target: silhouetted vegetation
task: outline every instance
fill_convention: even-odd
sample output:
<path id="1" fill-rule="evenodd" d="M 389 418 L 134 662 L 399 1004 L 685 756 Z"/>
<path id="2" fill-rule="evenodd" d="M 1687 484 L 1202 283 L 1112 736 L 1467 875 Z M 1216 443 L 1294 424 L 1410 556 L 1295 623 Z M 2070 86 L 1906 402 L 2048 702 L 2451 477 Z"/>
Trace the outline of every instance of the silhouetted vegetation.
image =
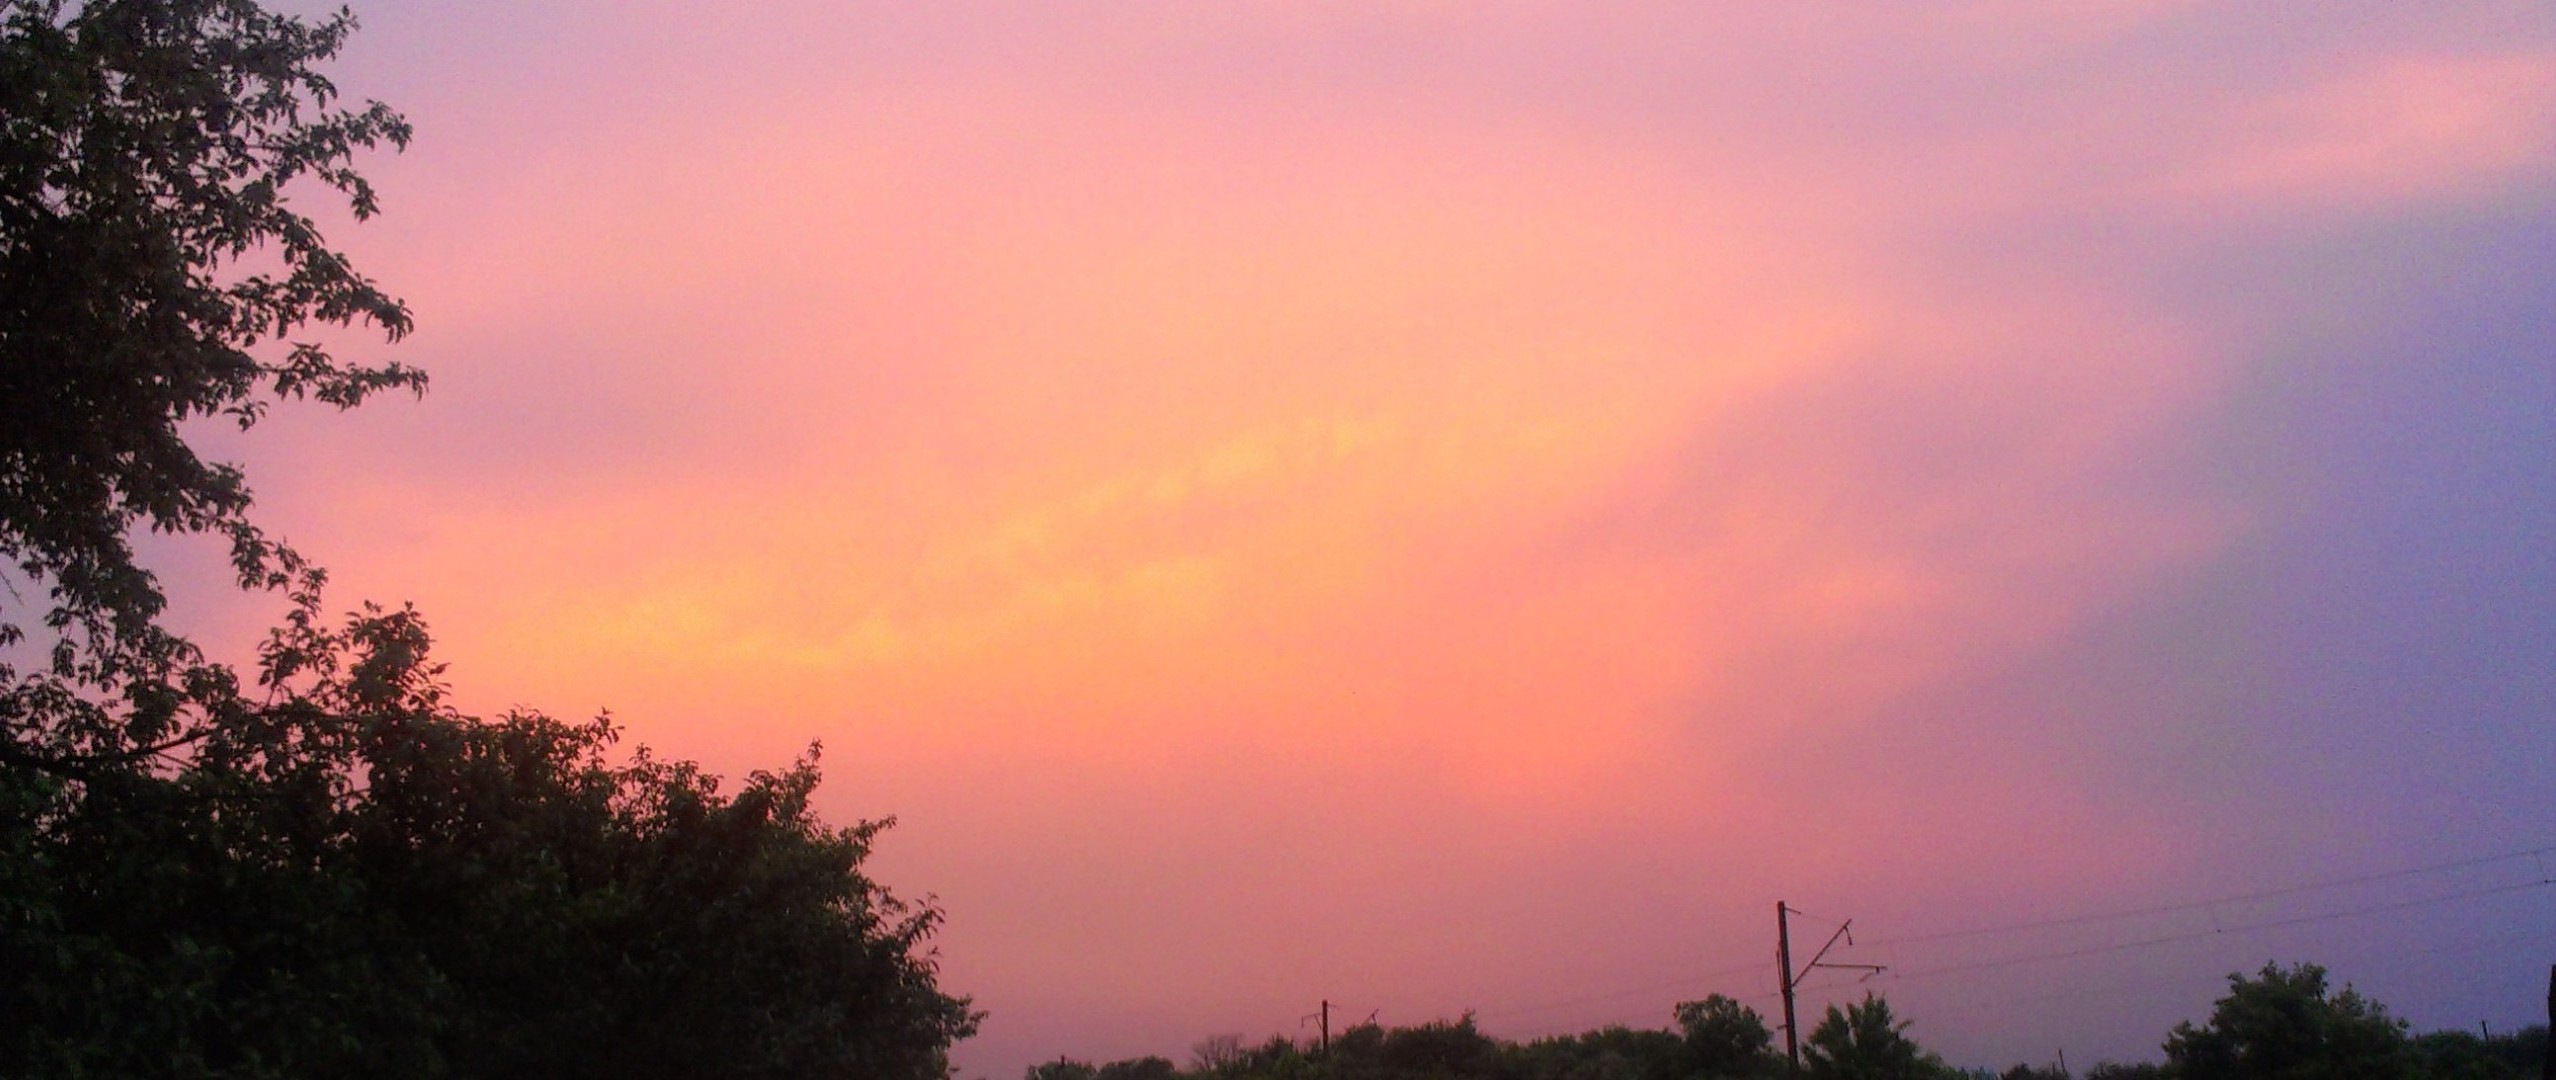
<path id="1" fill-rule="evenodd" d="M 922 945 L 938 915 L 900 902 L 858 872 L 880 823 L 830 828 L 808 806 L 819 777 L 812 757 L 778 773 L 756 773 L 731 795 L 693 765 L 637 755 L 616 762 L 610 722 L 567 723 L 529 712 L 478 721 L 444 707 L 421 624 L 405 611 L 359 615 L 335 631 L 296 626 L 269 646 L 269 670 L 297 680 L 279 703 L 220 715 L 184 766 L 70 781 L 23 769 L 6 774 L 0 865 L 0 1057 L 11 1076 L 940 1076 L 945 1046 L 973 1028 L 965 1002 L 939 992 Z"/>
<path id="2" fill-rule="evenodd" d="M 940 1077 L 948 1044 L 974 1029 L 968 1003 L 939 991 L 926 945 L 938 912 L 900 902 L 859 871 L 882 822 L 832 828 L 813 816 L 814 757 L 730 791 L 691 764 L 611 752 L 617 729 L 521 712 L 482 721 L 449 708 L 422 621 L 410 610 L 321 619 L 321 572 L 253 525 L 241 472 L 197 457 L 180 425 L 217 415 L 250 427 L 273 401 L 311 397 L 343 409 L 383 389 L 423 390 L 424 376 L 399 364 L 346 365 L 303 337 L 314 328 L 368 325 L 397 338 L 409 314 L 332 250 L 290 196 L 327 195 L 361 220 L 376 209 L 353 154 L 409 139 L 406 122 L 378 102 L 344 110 L 316 65 L 334 56 L 354 26 L 346 13 L 312 23 L 241 0 L 8 0 L 0 5 L 0 503 L 0 945 L 0 1075 L 15 1077 L 587 1076 Z M 130 543 L 137 530 L 217 537 L 242 588 L 288 591 L 293 610 L 247 678 L 163 626 L 163 592 Z"/>
<path id="3" fill-rule="evenodd" d="M 2548 1028 L 2537 1026 L 2487 1039 L 2461 1030 L 2410 1036 L 2404 1023 L 2349 987 L 2331 992 L 2322 967 L 2268 965 L 2254 976 L 2230 975 L 2230 990 L 2202 1025 L 2180 1024 L 2164 1039 L 2160 1063 L 2100 1063 L 2074 1074 L 2054 1063 L 2014 1065 L 2002 1071 L 1955 1068 L 1911 1038 L 1885 999 L 1871 995 L 1844 1007 L 1831 1006 L 1805 1034 L 1801 1075 L 1816 1080 L 2352 1080 L 2534 1080 L 2543 1074 Z M 1617 1027 L 1517 1043 L 1479 1032 L 1471 1016 L 1401 1029 L 1362 1025 L 1335 1038 L 1328 1054 L 1278 1037 L 1242 1056 L 1172 1074 L 1164 1058 L 1143 1058 L 1145 1080 L 1547 1080 L 1714 1080 L 1784 1077 L 1788 1066 L 1762 1015 L 1729 998 L 1718 995 L 1673 1007 L 1672 1026 L 1654 1031 Z M 1063 1059 L 1028 1070 L 1028 1080 L 1136 1080 L 1128 1062 L 1094 1065 Z"/>

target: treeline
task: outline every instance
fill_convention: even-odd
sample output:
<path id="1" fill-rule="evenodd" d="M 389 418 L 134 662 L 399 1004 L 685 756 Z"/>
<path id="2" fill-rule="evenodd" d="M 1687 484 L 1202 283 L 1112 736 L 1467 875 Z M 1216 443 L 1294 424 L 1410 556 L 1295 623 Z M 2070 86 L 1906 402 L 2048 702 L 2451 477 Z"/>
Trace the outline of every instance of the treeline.
<path id="1" fill-rule="evenodd" d="M 2539 1080 L 2547 1069 L 2548 1029 L 2543 1025 L 2489 1037 L 2461 1030 L 2415 1034 L 2381 1004 L 2348 987 L 2331 990 L 2324 968 L 2305 964 L 2230 976 L 2230 989 L 2203 1024 L 2178 1023 L 2162 1042 L 2163 1063 L 2100 1063 L 2076 1073 L 2056 1063 L 2014 1065 L 2004 1070 L 1954 1067 L 1907 1035 L 1908 1022 L 1895 1017 L 1887 1000 L 1874 995 L 1842 1008 L 1832 1005 L 1803 1039 L 1801 1076 L 1819 1080 Z M 1198 1043 L 1185 1067 L 1158 1055 L 1096 1064 L 1064 1058 L 1028 1068 L 1025 1080 L 1766 1080 L 1787 1075 L 1787 1059 L 1762 1015 L 1730 998 L 1718 995 L 1675 1006 L 1668 1028 L 1614 1027 L 1517 1043 L 1482 1032 L 1471 1015 L 1404 1028 L 1362 1024 L 1332 1039 L 1327 1050 L 1278 1036 L 1254 1046 L 1228 1035 Z"/>
<path id="2" fill-rule="evenodd" d="M 420 620 L 403 611 L 357 615 L 338 630 L 299 619 L 269 644 L 267 673 L 303 672 L 270 701 L 229 699 L 180 762 L 75 760 L 23 766 L 27 743 L 0 742 L 0 1077 L 773 1077 L 835 1076 L 932 1080 L 946 1075 L 945 1048 L 975 1025 L 967 1000 L 940 991 L 927 945 L 939 912 L 896 898 L 861 872 L 881 823 L 828 826 L 810 805 L 819 777 L 812 757 L 729 788 L 693 764 L 613 751 L 618 732 L 606 718 L 576 724 L 525 711 L 482 720 L 444 706 Z M 123 719 L 96 704 L 0 686 L 0 722 Z"/>

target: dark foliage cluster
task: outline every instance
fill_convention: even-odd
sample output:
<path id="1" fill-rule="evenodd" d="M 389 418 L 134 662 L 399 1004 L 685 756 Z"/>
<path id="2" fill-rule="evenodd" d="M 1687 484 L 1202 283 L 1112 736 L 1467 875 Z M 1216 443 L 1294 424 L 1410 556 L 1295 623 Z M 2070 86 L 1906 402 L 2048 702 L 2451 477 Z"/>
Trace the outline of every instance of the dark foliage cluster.
<path id="1" fill-rule="evenodd" d="M 267 11 L 251 0 L 7 0 L 0 8 L 0 400 L 9 407 L 0 442 L 0 553 L 51 596 L 44 612 L 52 674 L 90 684 L 165 678 L 196 655 L 157 626 L 164 601 L 156 579 L 136 562 L 129 539 L 136 529 L 221 536 L 243 585 L 277 587 L 308 568 L 248 520 L 249 493 L 238 468 L 200 459 L 180 429 L 189 420 L 225 416 L 244 428 L 259 420 L 271 399 L 314 398 L 344 409 L 383 389 L 424 390 L 424 374 L 399 364 L 342 364 L 309 331 L 368 323 L 395 339 L 410 328 L 409 312 L 328 247 L 316 221 L 293 207 L 296 192 L 333 195 L 359 220 L 377 210 L 376 194 L 349 163 L 358 150 L 409 141 L 407 122 L 380 102 L 340 109 L 337 89 L 314 66 L 336 55 L 354 26 L 347 12 L 316 24 Z M 0 641 L 15 640 L 28 629 L 14 595 L 0 609 Z"/>
<path id="2" fill-rule="evenodd" d="M 938 911 L 902 902 L 860 872 L 882 822 L 830 827 L 813 814 L 814 755 L 729 790 L 694 765 L 613 752 L 616 728 L 522 712 L 481 720 L 450 709 L 417 614 L 369 608 L 337 624 L 321 618 L 321 573 L 253 525 L 241 471 L 195 455 L 184 426 L 210 418 L 252 426 L 273 401 L 307 398 L 347 408 L 384 389 L 424 389 L 412 368 L 341 363 L 308 334 L 336 326 L 405 333 L 408 311 L 351 267 L 292 200 L 314 196 L 365 219 L 377 199 L 350 163 L 359 150 L 408 141 L 406 122 L 378 102 L 347 109 L 316 65 L 337 54 L 354 25 L 345 11 L 314 23 L 240 0 L 0 0 L 0 770 L 0 1075 L 11 1077 L 936 1077 L 977 1016 L 937 986 L 929 947 Z M 287 590 L 293 609 L 247 678 L 163 627 L 163 592 L 132 546 L 141 530 L 220 538 L 243 588 Z"/>
<path id="3" fill-rule="evenodd" d="M 1910 1038 L 1885 999 L 1873 995 L 1842 1008 L 1832 1005 L 1804 1037 L 1801 1076 L 1814 1080 L 2305 1080 L 2535 1080 L 2544 1073 L 2549 1030 L 2541 1025 L 2488 1038 L 2458 1030 L 2411 1036 L 2405 1024 L 2348 986 L 2332 992 L 2323 968 L 2311 965 L 2268 965 L 2254 976 L 2236 975 L 2206 1024 L 2181 1023 L 2165 1039 L 2162 1063 L 2100 1063 L 2078 1073 L 2055 1064 L 2017 1064 L 2003 1071 L 1954 1068 Z M 1761 1015 L 1728 997 L 1677 1004 L 1671 1027 L 1655 1031 L 1617 1027 L 1517 1044 L 1479 1032 L 1471 1017 L 1404 1028 L 1362 1025 L 1333 1040 L 1327 1052 L 1279 1037 L 1247 1050 L 1232 1036 L 1202 1044 L 1185 1070 L 1158 1056 L 1094 1065 L 1065 1058 L 1030 1068 L 1025 1080 L 1747 1080 L 1788 1076 L 1788 1064 Z"/>
<path id="4" fill-rule="evenodd" d="M 1471 1016 L 1408 1027 L 1386 1027 L 1367 1022 L 1337 1034 L 1326 1049 L 1275 1037 L 1254 1047 L 1228 1035 L 1195 1046 L 1186 1069 L 1157 1056 L 1095 1065 L 1065 1058 L 1030 1068 L 1026 1080 L 1724 1080 L 1781 1076 L 1781 1057 L 1770 1050 L 1771 1038 L 1762 1016 L 1731 999 L 1719 996 L 1679 1005 L 1675 1030 L 1641 1030 L 1619 1027 L 1516 1044 L 1481 1032 Z"/>
<path id="5" fill-rule="evenodd" d="M 298 620 L 268 646 L 269 670 L 296 673 L 292 694 L 222 716 L 183 768 L 70 779 L 25 769 L 0 774 L 0 1056 L 13 1076 L 939 1077 L 946 1047 L 974 1027 L 966 1002 L 939 991 L 925 944 L 938 913 L 903 903 L 859 873 L 880 823 L 830 828 L 809 807 L 819 777 L 812 755 L 780 773 L 755 773 L 732 795 L 692 764 L 613 754 L 611 722 L 567 723 L 529 712 L 480 721 L 445 708 L 414 613 L 370 611 L 328 630 Z"/>

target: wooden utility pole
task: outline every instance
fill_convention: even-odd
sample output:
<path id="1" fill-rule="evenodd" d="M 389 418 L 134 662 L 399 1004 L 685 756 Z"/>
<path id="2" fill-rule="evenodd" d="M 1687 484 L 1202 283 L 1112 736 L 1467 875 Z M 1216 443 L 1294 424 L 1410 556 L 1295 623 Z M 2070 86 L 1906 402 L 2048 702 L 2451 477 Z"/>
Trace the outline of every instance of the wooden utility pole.
<path id="1" fill-rule="evenodd" d="M 1320 1022 L 1321 1048 L 1322 1055 L 1327 1059 L 1330 1047 L 1330 1024 L 1329 1020 L 1330 1004 L 1327 999 L 1322 1001 L 1320 1010 L 1321 1018 Z"/>
<path id="2" fill-rule="evenodd" d="M 1777 905 L 1778 927 L 1778 960 L 1782 994 L 1788 1060 L 1791 1071 L 1799 1073 L 1800 1063 L 1795 996 L 1800 980 L 1814 970 L 1821 968 L 1862 970 L 1868 979 L 1886 969 L 1881 965 L 1829 963 L 1822 962 L 1827 953 L 1842 939 L 1852 946 L 1851 920 L 1847 920 L 1797 973 L 1793 967 L 1789 945 L 1788 906 L 1780 900 Z M 2551 1003 L 2556 1003 L 2556 984 L 2551 985 Z"/>
<path id="3" fill-rule="evenodd" d="M 1796 982 L 1793 975 L 1789 945 L 1788 912 L 1786 904 L 1779 900 L 1776 908 L 1778 919 L 1778 958 L 1785 1033 L 1790 1071 L 1797 1073 L 1800 1068 L 1795 997 Z M 2556 988 L 2551 988 L 2551 994 L 2556 994 Z"/>

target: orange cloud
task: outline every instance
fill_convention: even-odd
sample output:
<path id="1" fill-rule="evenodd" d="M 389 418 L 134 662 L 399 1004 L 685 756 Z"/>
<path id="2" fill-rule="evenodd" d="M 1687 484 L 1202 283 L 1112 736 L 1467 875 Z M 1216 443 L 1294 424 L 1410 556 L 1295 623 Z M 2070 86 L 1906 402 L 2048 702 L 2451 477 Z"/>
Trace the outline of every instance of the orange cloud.
<path id="1" fill-rule="evenodd" d="M 455 350 L 531 324 L 563 326 L 645 433 L 624 445 L 645 468 L 594 460 L 568 485 L 540 460 L 575 452 L 575 437 L 514 430 L 528 467 L 471 483 L 495 498 L 422 488 L 384 492 L 379 509 L 433 508 L 395 563 L 446 632 L 457 668 L 509 700 L 616 705 L 650 738 L 684 717 L 715 717 L 730 737 L 782 741 L 852 723 L 885 754 L 1017 739 L 1065 759 L 1136 768 L 1235 728 L 1392 744 L 1443 764 L 1434 786 L 1555 838 L 1612 806 L 1703 723 L 1748 746 L 2048 636 L 2214 536 L 2211 507 L 2123 500 L 2093 480 L 2207 402 L 2212 386 L 2177 331 L 2075 297 L 2017 295 L 1982 300 L 1900 279 L 1888 261 L 1726 212 L 1678 166 L 1632 150 L 1507 128 L 1430 134 L 1332 129 L 1241 137 L 980 100 L 929 116 L 796 117 L 701 148 L 674 169 L 637 169 L 611 156 L 551 170 L 477 210 L 507 243 L 504 271 L 420 265 Z M 504 365 L 456 354 L 438 395 L 502 388 Z M 718 177 L 759 176 L 757 200 L 717 198 Z M 873 290 L 884 265 L 912 275 Z"/>

